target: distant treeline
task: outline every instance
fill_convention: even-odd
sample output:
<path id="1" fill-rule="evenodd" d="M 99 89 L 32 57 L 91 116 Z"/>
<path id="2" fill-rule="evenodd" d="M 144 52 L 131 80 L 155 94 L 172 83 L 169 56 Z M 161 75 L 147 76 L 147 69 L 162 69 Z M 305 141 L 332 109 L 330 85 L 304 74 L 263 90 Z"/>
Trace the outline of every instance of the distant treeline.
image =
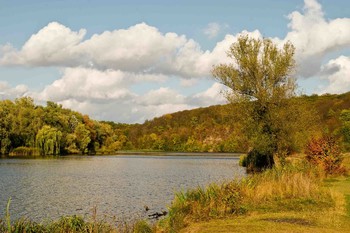
<path id="1" fill-rule="evenodd" d="M 241 126 L 235 119 L 234 115 L 237 114 L 237 109 L 230 105 L 213 106 L 168 114 L 140 124 L 125 124 L 103 121 L 92 120 L 86 115 L 64 108 L 60 105 L 53 102 L 47 102 L 46 106 L 35 105 L 33 99 L 24 96 L 14 101 L 6 100 L 0 101 L 0 151 L 2 155 L 51 155 L 74 154 L 106 154 L 129 150 L 175 151 L 180 152 L 247 152 L 249 148 L 249 142 L 243 135 Z M 326 133 L 337 137 L 342 143 L 344 150 L 350 150 L 350 92 L 340 95 L 302 96 L 294 100 L 301 104 L 306 105 L 308 110 L 315 109 L 315 125 L 319 125 L 320 133 Z M 293 148 L 297 151 L 302 148 Z"/>

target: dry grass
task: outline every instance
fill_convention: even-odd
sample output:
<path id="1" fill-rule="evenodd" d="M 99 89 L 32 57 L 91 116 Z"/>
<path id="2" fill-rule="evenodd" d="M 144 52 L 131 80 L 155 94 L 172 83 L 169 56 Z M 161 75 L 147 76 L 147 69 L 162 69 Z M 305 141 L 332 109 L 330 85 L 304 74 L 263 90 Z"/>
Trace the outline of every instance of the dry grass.
<path id="1" fill-rule="evenodd" d="M 326 223 L 323 221 L 326 221 L 328 212 L 320 212 L 316 214 L 310 212 L 306 213 L 294 212 L 283 212 L 281 213 L 254 213 L 244 216 L 239 216 L 234 218 L 220 219 L 214 220 L 207 222 L 196 223 L 192 224 L 187 228 L 180 230 L 181 233 L 225 233 L 230 233 L 234 232 L 239 233 L 244 233 L 248 232 L 253 233 L 261 233 L 265 232 L 272 233 L 315 233 L 313 232 L 322 233 L 327 233 L 331 232 L 343 233 L 350 232 L 348 222 L 343 221 L 339 225 L 339 221 Z"/>
<path id="2" fill-rule="evenodd" d="M 305 233 L 318 232 L 322 233 L 335 232 L 350 232 L 350 176 L 341 176 L 327 177 L 321 172 L 313 169 L 300 166 L 302 159 L 297 159 L 297 165 L 292 169 L 270 171 L 247 179 L 242 189 L 244 196 L 243 200 L 248 203 L 248 210 L 247 214 L 239 216 L 228 216 L 225 218 L 215 219 L 205 222 L 191 222 L 187 227 L 180 230 L 179 232 L 199 232 L 203 233 L 218 232 L 253 232 L 266 232 L 270 233 L 285 232 L 296 232 Z M 350 154 L 344 155 L 344 165 L 350 170 Z"/>
<path id="3" fill-rule="evenodd" d="M 178 232 L 183 228 L 195 222 L 224 218 L 248 214 L 255 211 L 272 212 L 270 211 L 278 212 L 309 209 L 316 209 L 321 210 L 335 206 L 335 197 L 328 188 L 322 187 L 322 181 L 319 171 L 303 165 L 289 165 L 287 166 L 268 170 L 260 174 L 256 174 L 239 181 L 233 181 L 219 185 L 212 185 L 205 189 L 199 188 L 182 193 L 177 194 L 170 209 L 168 218 L 162 223 L 165 231 L 172 232 Z"/>
<path id="4" fill-rule="evenodd" d="M 312 172 L 306 169 L 299 169 L 295 167 L 286 167 L 284 168 L 276 168 L 254 176 L 249 178 L 242 183 L 242 194 L 247 198 L 249 202 L 257 204 L 268 201 L 297 198 L 312 199 L 320 199 L 323 194 L 329 195 L 330 194 L 321 189 L 320 184 L 321 180 L 317 175 L 316 170 Z"/>

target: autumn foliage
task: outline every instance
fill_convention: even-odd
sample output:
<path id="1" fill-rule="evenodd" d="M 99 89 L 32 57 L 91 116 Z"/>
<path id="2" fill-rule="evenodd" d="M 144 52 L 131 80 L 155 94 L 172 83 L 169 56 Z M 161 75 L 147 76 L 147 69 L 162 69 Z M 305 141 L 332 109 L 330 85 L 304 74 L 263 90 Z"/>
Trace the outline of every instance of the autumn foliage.
<path id="1" fill-rule="evenodd" d="M 345 173 L 345 169 L 342 164 L 343 158 L 340 148 L 337 142 L 334 137 L 330 136 L 324 136 L 317 138 L 315 137 L 310 140 L 305 149 L 306 159 L 313 164 L 320 166 L 324 170 L 326 174 L 340 174 Z"/>

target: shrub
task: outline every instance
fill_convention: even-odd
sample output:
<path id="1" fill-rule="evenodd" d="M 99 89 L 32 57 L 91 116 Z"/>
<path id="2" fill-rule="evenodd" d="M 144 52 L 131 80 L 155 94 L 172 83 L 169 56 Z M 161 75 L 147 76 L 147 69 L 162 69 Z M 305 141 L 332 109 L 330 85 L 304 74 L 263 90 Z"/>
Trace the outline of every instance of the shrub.
<path id="1" fill-rule="evenodd" d="M 248 153 L 246 158 L 245 161 L 247 172 L 250 173 L 260 172 L 267 169 L 272 168 L 274 164 L 274 160 L 273 155 L 271 152 L 261 152 L 255 149 L 253 149 Z"/>
<path id="2" fill-rule="evenodd" d="M 342 174 L 346 172 L 346 168 L 342 165 L 343 157 L 341 153 L 340 148 L 337 142 L 334 137 L 328 136 L 324 136 L 317 138 L 313 137 L 306 146 L 305 152 L 307 160 L 313 164 L 319 166 L 324 170 L 326 174 Z"/>
<path id="3" fill-rule="evenodd" d="M 242 197 L 240 194 L 240 184 L 236 180 L 228 183 L 224 183 L 220 185 L 213 184 L 204 189 L 200 187 L 184 192 L 177 193 L 169 210 L 169 214 L 167 218 L 163 220 L 169 232 L 177 232 L 181 229 L 187 226 L 188 222 L 204 221 L 231 215 L 241 214 L 246 212 L 245 208 L 241 205 Z"/>
<path id="4" fill-rule="evenodd" d="M 243 167 L 247 167 L 247 155 L 241 155 L 239 161 L 239 165 Z"/>
<path id="5" fill-rule="evenodd" d="M 20 146 L 22 147 L 18 147 L 13 150 L 10 154 L 12 156 L 35 156 L 40 155 L 39 150 L 36 148 L 28 147 L 24 147 Z"/>

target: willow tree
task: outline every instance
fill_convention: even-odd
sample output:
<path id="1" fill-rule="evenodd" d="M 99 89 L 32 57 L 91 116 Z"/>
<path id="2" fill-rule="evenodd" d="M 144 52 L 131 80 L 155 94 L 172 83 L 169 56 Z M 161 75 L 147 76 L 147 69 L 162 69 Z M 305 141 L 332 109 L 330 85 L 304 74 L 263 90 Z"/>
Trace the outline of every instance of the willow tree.
<path id="1" fill-rule="evenodd" d="M 287 153 L 292 142 L 289 142 L 291 124 L 296 120 L 294 112 L 292 114 L 291 98 L 295 96 L 296 84 L 293 74 L 295 67 L 295 62 L 294 58 L 295 48 L 291 43 L 286 43 L 281 49 L 269 39 L 257 39 L 246 36 L 240 36 L 236 42 L 232 44 L 227 54 L 232 60 L 232 64 L 221 64 L 213 67 L 212 73 L 216 80 L 228 87 L 229 91 L 226 94 L 227 99 L 236 107 L 235 111 L 240 116 L 239 119 L 250 142 L 250 151 L 247 158 L 247 168 L 254 171 L 272 167 L 274 164 L 274 155 L 282 157 Z"/>
<path id="2" fill-rule="evenodd" d="M 38 132 L 36 136 L 36 140 L 40 153 L 40 155 L 59 155 L 60 153 L 60 149 L 62 136 L 62 132 L 55 128 L 47 125 L 44 125 Z"/>

